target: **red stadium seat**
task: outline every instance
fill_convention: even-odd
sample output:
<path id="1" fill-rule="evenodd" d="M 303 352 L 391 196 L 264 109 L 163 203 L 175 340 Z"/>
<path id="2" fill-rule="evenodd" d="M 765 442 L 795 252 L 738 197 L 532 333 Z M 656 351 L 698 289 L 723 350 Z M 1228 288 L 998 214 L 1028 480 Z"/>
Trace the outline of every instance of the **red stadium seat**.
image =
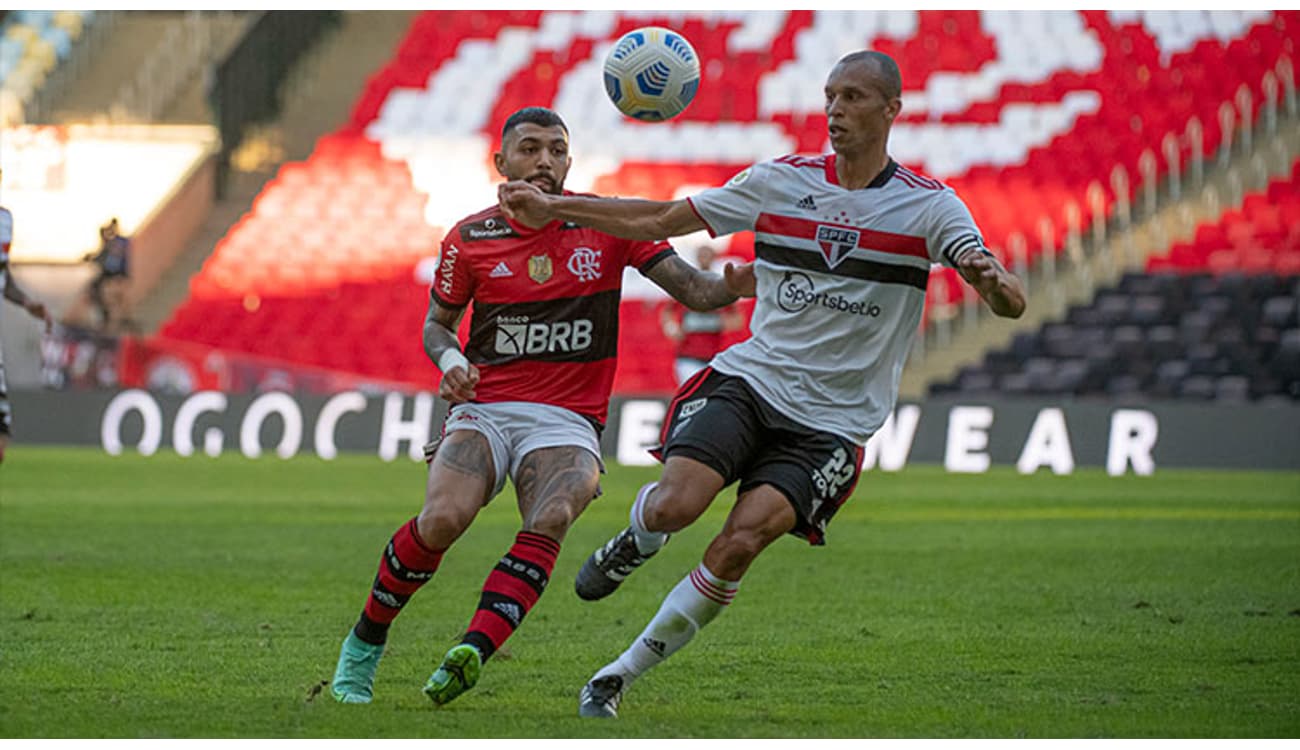
<path id="1" fill-rule="evenodd" d="M 1216 273 L 1239 272 L 1284 274 L 1294 272 L 1295 262 L 1289 259 L 1300 255 L 1292 242 L 1300 238 L 1300 204 L 1295 200 L 1300 194 L 1300 181 L 1293 166 L 1291 176 L 1271 182 L 1265 190 L 1245 196 L 1241 209 L 1226 211 L 1214 221 L 1199 225 L 1191 242 L 1175 244 L 1165 255 L 1148 259 L 1147 270 L 1152 271 L 1175 267 L 1186 270 L 1206 270 Z"/>

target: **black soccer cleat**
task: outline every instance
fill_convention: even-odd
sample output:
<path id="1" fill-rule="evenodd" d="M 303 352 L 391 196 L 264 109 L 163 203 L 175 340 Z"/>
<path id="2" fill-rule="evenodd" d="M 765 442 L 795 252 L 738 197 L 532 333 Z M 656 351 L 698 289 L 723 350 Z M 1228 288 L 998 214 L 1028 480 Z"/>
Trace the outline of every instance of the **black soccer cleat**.
<path id="1" fill-rule="evenodd" d="M 637 547 L 633 530 L 629 527 L 591 554 L 575 576 L 575 591 L 582 600 L 598 600 L 614 592 L 628 575 L 656 553 L 644 554 Z"/>
<path id="2" fill-rule="evenodd" d="M 586 718 L 617 718 L 617 709 L 622 699 L 624 687 L 624 682 L 622 676 L 615 674 L 593 679 L 584 686 L 580 695 L 579 716 Z"/>

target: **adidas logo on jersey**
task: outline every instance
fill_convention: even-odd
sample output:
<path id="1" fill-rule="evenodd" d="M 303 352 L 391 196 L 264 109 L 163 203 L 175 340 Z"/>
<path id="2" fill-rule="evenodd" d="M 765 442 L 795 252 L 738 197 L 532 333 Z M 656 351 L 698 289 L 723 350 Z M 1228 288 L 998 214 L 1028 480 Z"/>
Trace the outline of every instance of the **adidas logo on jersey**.
<path id="1" fill-rule="evenodd" d="M 514 275 L 504 261 L 500 261 L 493 269 L 488 276 L 494 278 L 512 277 Z"/>
<path id="2" fill-rule="evenodd" d="M 795 204 L 799 208 L 807 210 L 816 210 L 817 208 L 816 204 L 812 195 L 810 193 Z"/>

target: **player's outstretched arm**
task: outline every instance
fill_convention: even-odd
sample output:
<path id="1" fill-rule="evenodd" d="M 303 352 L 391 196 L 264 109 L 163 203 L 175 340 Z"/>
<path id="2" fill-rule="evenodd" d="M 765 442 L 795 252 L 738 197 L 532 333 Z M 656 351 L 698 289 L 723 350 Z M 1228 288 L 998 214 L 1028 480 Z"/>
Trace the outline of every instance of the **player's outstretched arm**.
<path id="1" fill-rule="evenodd" d="M 623 238 L 647 241 L 662 240 L 706 229 L 706 225 L 685 200 L 659 201 L 581 196 L 559 196 L 546 193 L 530 183 L 522 181 L 510 181 L 498 187 L 499 204 L 507 217 L 536 228 L 556 219 L 572 222 Z"/>
<path id="2" fill-rule="evenodd" d="M 45 304 L 32 298 L 23 291 L 14 280 L 12 273 L 7 273 L 3 275 L 5 280 L 3 295 L 5 299 L 25 309 L 28 313 L 44 322 L 47 332 L 52 328 L 53 320 Z M 8 269 L 8 263 L 0 267 L 0 272 Z"/>
<path id="3" fill-rule="evenodd" d="M 443 306 L 435 299 L 431 299 L 424 324 L 423 343 L 427 355 L 444 374 L 439 388 L 439 395 L 454 405 L 472 400 L 476 395 L 475 388 L 479 381 L 479 370 L 467 360 L 462 352 L 455 332 L 464 311 Z"/>
<path id="4" fill-rule="evenodd" d="M 672 256 L 657 264 L 646 274 L 648 278 L 689 308 L 700 311 L 717 309 L 736 301 L 738 294 L 729 284 L 729 279 L 721 275 L 694 267 L 679 257 Z"/>
<path id="5" fill-rule="evenodd" d="M 993 256 L 980 252 L 969 252 L 958 261 L 957 269 L 966 281 L 971 284 L 994 312 L 1001 317 L 1018 318 L 1025 310 L 1026 300 L 1023 285 L 1020 279 L 1005 268 Z"/>

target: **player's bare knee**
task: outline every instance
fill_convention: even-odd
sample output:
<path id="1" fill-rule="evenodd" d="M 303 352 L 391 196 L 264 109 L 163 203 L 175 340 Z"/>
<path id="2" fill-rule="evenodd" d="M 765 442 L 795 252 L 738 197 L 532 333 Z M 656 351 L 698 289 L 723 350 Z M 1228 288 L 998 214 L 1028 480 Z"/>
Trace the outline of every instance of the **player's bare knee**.
<path id="1" fill-rule="evenodd" d="M 546 536 L 556 541 L 562 541 L 566 533 L 586 506 L 585 502 L 579 503 L 567 498 L 553 497 L 541 501 L 525 519 L 524 530 Z"/>
<path id="2" fill-rule="evenodd" d="M 547 536 L 560 542 L 569 528 L 598 492 L 600 465 L 595 456 L 587 450 L 570 446 L 537 449 L 525 457 L 514 479 L 525 530 Z"/>
<path id="3" fill-rule="evenodd" d="M 474 516 L 456 505 L 437 502 L 435 498 L 429 497 L 417 517 L 416 526 L 421 542 L 431 549 L 444 549 L 450 546 L 468 527 Z"/>
<path id="4" fill-rule="evenodd" d="M 713 498 L 702 495 L 698 488 L 692 488 L 688 482 L 665 475 L 647 502 L 642 509 L 642 517 L 647 527 L 657 531 L 676 532 L 690 525 L 705 511 Z"/>

